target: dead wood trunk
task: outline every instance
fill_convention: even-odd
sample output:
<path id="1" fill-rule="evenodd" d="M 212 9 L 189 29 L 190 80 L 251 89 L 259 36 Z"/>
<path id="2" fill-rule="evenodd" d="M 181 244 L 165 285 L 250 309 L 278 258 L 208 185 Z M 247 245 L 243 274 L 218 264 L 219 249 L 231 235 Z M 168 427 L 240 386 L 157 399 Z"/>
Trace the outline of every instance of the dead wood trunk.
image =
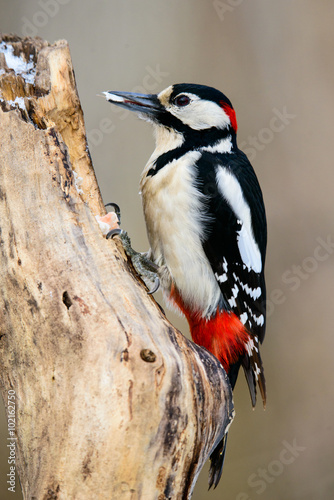
<path id="1" fill-rule="evenodd" d="M 219 362 L 206 351 L 190 342 L 171 326 L 141 283 L 132 276 L 121 249 L 103 237 L 94 216 L 105 212 L 88 152 L 82 112 L 78 98 L 68 45 L 64 40 L 51 45 L 39 39 L 25 39 L 3 36 L 0 52 L 9 51 L 27 65 L 9 69 L 5 54 L 0 54 L 0 221 L 1 230 L 0 353 L 1 358 L 0 373 L 2 395 L 7 407 L 8 391 L 15 391 L 15 413 L 16 465 L 25 499 L 177 499 L 190 498 L 196 479 L 214 444 L 221 438 L 232 418 L 233 408 L 230 387 Z"/>

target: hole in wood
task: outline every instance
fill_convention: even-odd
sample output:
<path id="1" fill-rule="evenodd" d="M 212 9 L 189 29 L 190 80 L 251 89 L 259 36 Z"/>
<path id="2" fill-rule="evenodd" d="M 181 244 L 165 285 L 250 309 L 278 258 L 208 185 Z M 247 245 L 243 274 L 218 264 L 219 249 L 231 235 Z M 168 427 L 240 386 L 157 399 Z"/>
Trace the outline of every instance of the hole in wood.
<path id="1" fill-rule="evenodd" d="M 63 302 L 67 308 L 68 310 L 71 306 L 72 304 L 72 301 L 67 291 L 64 291 L 62 298 Z"/>
<path id="2" fill-rule="evenodd" d="M 147 362 L 155 362 L 156 358 L 156 354 L 149 349 L 143 349 L 142 351 L 141 349 L 140 355 L 143 360 Z"/>

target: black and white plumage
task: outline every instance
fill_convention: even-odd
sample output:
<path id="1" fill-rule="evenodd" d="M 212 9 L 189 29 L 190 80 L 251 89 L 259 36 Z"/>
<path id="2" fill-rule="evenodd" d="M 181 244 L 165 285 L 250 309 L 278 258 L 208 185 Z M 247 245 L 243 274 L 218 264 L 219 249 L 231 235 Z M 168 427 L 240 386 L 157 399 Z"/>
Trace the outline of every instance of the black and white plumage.
<path id="1" fill-rule="evenodd" d="M 265 383 L 258 344 L 263 341 L 265 329 L 265 294 L 264 267 L 267 235 L 265 211 L 261 190 L 253 169 L 245 154 L 238 149 L 236 140 L 237 124 L 234 110 L 228 98 L 216 89 L 195 84 L 175 84 L 156 95 L 146 95 L 121 92 L 105 92 L 106 99 L 115 104 L 132 110 L 153 124 L 156 141 L 156 147 L 141 176 L 141 192 L 150 248 L 149 257 L 159 268 L 159 273 L 166 298 L 175 304 L 187 318 L 194 341 L 205 347 L 220 359 L 234 388 L 240 366 L 243 366 L 250 391 L 252 404 L 256 403 L 256 387 L 258 383 L 264 403 L 266 398 Z M 216 486 L 220 478 L 225 449 L 225 440 L 213 451 L 209 484 Z"/>

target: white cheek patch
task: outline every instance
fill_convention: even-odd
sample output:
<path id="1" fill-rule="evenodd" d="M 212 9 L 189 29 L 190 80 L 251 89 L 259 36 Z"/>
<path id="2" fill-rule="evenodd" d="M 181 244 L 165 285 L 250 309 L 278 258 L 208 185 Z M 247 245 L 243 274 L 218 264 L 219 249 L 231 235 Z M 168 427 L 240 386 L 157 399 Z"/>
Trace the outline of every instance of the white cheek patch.
<path id="1" fill-rule="evenodd" d="M 225 168 L 218 166 L 216 174 L 216 178 L 219 191 L 228 203 L 242 225 L 241 229 L 237 233 L 238 246 L 241 257 L 244 264 L 248 269 L 252 269 L 255 273 L 260 273 L 262 269 L 262 261 L 260 251 L 253 234 L 250 209 L 244 198 L 240 184 L 234 175 Z"/>
<path id="2" fill-rule="evenodd" d="M 178 118 L 184 123 L 195 130 L 202 130 L 214 127 L 221 129 L 223 129 L 231 125 L 230 119 L 223 109 L 217 104 L 209 100 L 201 99 L 193 93 L 182 93 L 188 96 L 192 102 L 186 106 L 180 107 L 173 104 L 168 106 L 168 111 L 173 115 Z"/>

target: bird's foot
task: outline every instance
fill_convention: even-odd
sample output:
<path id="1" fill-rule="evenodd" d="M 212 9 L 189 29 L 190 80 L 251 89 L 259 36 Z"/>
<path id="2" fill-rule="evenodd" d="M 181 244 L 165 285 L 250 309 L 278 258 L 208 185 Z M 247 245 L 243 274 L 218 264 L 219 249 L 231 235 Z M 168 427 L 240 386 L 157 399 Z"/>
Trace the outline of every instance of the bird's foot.
<path id="1" fill-rule="evenodd" d="M 119 237 L 123 245 L 126 254 L 130 259 L 133 266 L 135 270 L 139 276 L 144 282 L 149 290 L 148 294 L 153 294 L 158 290 L 160 285 L 160 281 L 158 275 L 158 266 L 149 259 L 145 253 L 141 253 L 137 252 L 133 249 L 131 245 L 131 241 L 126 231 L 119 228 L 115 228 L 108 232 L 106 236 L 107 239 L 117 236 Z M 152 285 L 152 289 L 148 284 Z"/>

